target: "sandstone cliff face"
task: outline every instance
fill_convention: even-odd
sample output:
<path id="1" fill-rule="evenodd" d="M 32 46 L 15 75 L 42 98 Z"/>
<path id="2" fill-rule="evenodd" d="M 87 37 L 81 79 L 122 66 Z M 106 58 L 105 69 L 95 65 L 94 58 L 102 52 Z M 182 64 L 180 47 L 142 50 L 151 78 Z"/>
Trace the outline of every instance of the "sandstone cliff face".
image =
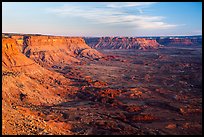
<path id="1" fill-rule="evenodd" d="M 61 84 L 65 83 L 69 83 L 69 81 L 67 80 L 62 76 L 57 73 L 53 72 L 50 71 L 44 68 L 39 65 L 34 61 L 28 58 L 18 50 L 17 46 L 19 46 L 15 40 L 10 38 L 6 39 L 2 38 L 2 74 L 3 82 L 2 80 L 3 92 L 3 97 L 5 94 L 6 98 L 5 96 L 6 101 L 12 101 L 22 103 L 20 100 L 20 93 L 25 94 L 27 95 L 26 99 L 28 103 L 36 104 L 49 103 L 56 103 L 60 101 L 60 97 L 56 96 L 57 91 L 54 91 L 54 89 L 58 89 L 51 86 L 50 85 L 51 83 L 56 84 L 54 81 L 55 80 L 61 81 Z M 18 90 L 22 88 L 22 91 Z M 34 90 L 39 92 L 33 92 Z M 41 92 L 38 91 L 43 91 Z"/>
<path id="2" fill-rule="evenodd" d="M 27 90 L 23 90 L 24 94 L 28 94 L 27 101 L 35 104 L 48 103 L 55 103 L 61 100 L 60 97 L 56 96 L 58 88 L 52 86 L 57 84 L 57 86 L 60 90 L 60 86 L 67 85 L 67 81 L 69 83 L 71 82 L 65 78 L 57 73 L 50 71 L 45 68 L 41 67 L 42 63 L 50 65 L 55 65 L 60 63 L 64 64 L 68 64 L 71 62 L 80 62 L 80 58 L 97 59 L 102 57 L 103 55 L 94 49 L 92 49 L 86 44 L 82 38 L 71 38 L 61 37 L 39 36 L 12 36 L 12 38 L 2 38 L 2 70 L 3 82 L 6 98 L 11 98 L 15 97 L 19 102 L 19 96 L 21 92 L 17 90 L 18 88 L 15 83 L 22 83 Z M 32 83 L 34 89 L 30 88 L 28 83 Z M 32 90 L 41 91 L 46 91 L 44 92 L 32 92 Z M 11 89 L 15 89 L 15 92 L 10 93 Z M 7 93 L 12 94 L 16 94 L 11 96 L 7 95 Z M 49 95 L 49 97 L 45 97 Z M 35 99 L 38 98 L 38 100 Z"/>
<path id="3" fill-rule="evenodd" d="M 143 50 L 148 49 L 155 49 L 159 47 L 160 45 L 156 40 L 141 38 L 135 38 L 121 37 L 123 38 L 115 37 L 103 37 L 101 38 L 84 38 L 86 42 L 90 47 L 98 49 L 139 49 Z"/>
<path id="4" fill-rule="evenodd" d="M 2 126 L 3 134 L 32 134 L 34 129 L 27 127 L 40 127 L 52 133 L 62 132 L 61 131 L 53 130 L 49 125 L 42 121 L 37 119 L 40 118 L 32 111 L 31 113 L 30 107 L 25 107 L 28 105 L 48 105 L 57 104 L 64 100 L 63 95 L 68 92 L 67 88 L 71 82 L 67 79 L 61 75 L 55 72 L 50 71 L 42 67 L 19 51 L 18 47 L 20 46 L 15 39 L 9 38 L 3 38 L 2 41 L 2 102 Z M 18 126 L 15 125 L 18 124 Z"/>
<path id="5" fill-rule="evenodd" d="M 17 45 L 17 43 L 15 39 L 7 38 L 3 38 L 2 41 L 2 53 L 5 54 L 9 54 L 10 55 L 14 54 L 14 55 L 18 53 L 16 45 Z"/>
<path id="6" fill-rule="evenodd" d="M 201 46 L 202 44 L 202 39 L 197 39 L 183 38 L 175 38 L 169 39 L 171 38 L 168 38 L 164 39 L 158 39 L 157 42 L 165 46 Z"/>
<path id="7" fill-rule="evenodd" d="M 23 38 L 20 36 L 13 36 L 12 38 L 16 39 L 16 40 L 20 46 L 20 51 L 28 57 L 37 62 L 41 64 L 45 64 L 49 66 L 51 66 L 54 64 L 67 64 L 79 62 L 81 58 L 87 58 L 92 60 L 97 59 L 99 59 L 103 57 L 103 55 L 94 49 L 90 48 L 85 42 L 82 38 L 76 37 L 70 37 L 50 36 L 23 36 Z"/>

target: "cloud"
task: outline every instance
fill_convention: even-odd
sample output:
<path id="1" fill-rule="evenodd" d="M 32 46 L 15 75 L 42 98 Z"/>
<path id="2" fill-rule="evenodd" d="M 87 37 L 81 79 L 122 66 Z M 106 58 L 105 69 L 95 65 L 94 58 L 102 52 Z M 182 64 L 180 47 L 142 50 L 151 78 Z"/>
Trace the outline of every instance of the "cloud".
<path id="1" fill-rule="evenodd" d="M 142 7 L 151 5 L 157 3 L 155 2 L 119 2 L 117 3 L 113 2 L 109 2 L 107 5 L 107 7 L 113 8 L 117 8 L 132 7 Z"/>
<path id="2" fill-rule="evenodd" d="M 139 13 L 142 14 L 143 14 L 143 10 L 142 9 L 138 9 Z"/>
<path id="3" fill-rule="evenodd" d="M 111 25 L 116 25 L 121 24 L 128 27 L 143 29 L 170 29 L 176 27 L 180 25 L 174 24 L 170 24 L 163 21 L 165 17 L 161 16 L 153 16 L 141 14 L 128 13 L 123 10 L 122 10 L 118 8 L 127 7 L 138 7 L 150 5 L 155 4 L 151 2 L 140 2 L 138 3 L 126 2 L 124 3 L 110 3 L 105 6 L 101 6 L 100 8 L 92 6 L 69 5 L 65 5 L 57 8 L 47 9 L 48 11 L 64 17 L 78 17 L 86 19 L 92 22 L 93 23 Z M 143 13 L 142 9 L 140 12 Z"/>

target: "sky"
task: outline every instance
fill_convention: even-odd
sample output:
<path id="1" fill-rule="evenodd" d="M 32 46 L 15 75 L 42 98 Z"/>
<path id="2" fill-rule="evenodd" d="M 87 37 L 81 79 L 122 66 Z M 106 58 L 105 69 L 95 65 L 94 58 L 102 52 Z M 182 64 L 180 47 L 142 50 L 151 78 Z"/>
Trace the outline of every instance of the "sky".
<path id="1" fill-rule="evenodd" d="M 141 36 L 161 36 L 184 35 L 202 35 L 202 2 L 2 2 L 2 33 L 19 33 L 40 34 L 44 34 L 64 36 L 85 36 L 89 37 L 96 36 L 126 36 L 130 37 Z"/>

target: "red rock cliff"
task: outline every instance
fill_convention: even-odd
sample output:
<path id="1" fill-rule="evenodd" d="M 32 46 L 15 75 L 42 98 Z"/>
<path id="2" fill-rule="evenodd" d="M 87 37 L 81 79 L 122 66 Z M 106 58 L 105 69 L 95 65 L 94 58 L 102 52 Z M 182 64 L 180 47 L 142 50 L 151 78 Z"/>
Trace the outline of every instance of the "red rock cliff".
<path id="1" fill-rule="evenodd" d="M 2 38 L 2 134 L 31 134 L 33 129 L 27 127 L 40 127 L 44 128 L 49 129 L 50 133 L 57 134 L 60 129 L 58 129 L 53 133 L 53 129 L 50 125 L 42 121 L 38 121 L 39 117 L 35 111 L 31 111 L 30 107 L 23 107 L 29 105 L 49 105 L 58 104 L 64 100 L 58 94 L 62 95 L 68 92 L 65 87 L 69 84 L 71 84 L 70 81 L 61 75 L 55 72 L 50 71 L 42 67 L 19 51 L 19 47 L 21 47 L 14 38 Z M 60 82 L 60 85 L 55 82 L 56 81 Z"/>
<path id="2" fill-rule="evenodd" d="M 168 38 L 166 39 L 159 39 L 157 40 L 158 42 L 159 43 L 166 46 L 198 46 L 202 45 L 202 39 L 197 39 L 183 38 L 171 38 L 173 39 Z"/>
<path id="3" fill-rule="evenodd" d="M 82 58 L 87 58 L 93 60 L 102 58 L 103 55 L 94 49 L 90 48 L 81 37 L 72 37 L 52 36 L 25 36 L 22 38 L 21 36 L 16 36 L 12 38 L 16 39 L 20 43 L 21 47 L 21 52 L 27 56 L 28 57 L 40 63 L 46 63 L 47 65 L 58 64 L 63 64 L 76 62 L 80 62 L 81 57 Z M 23 42 L 22 41 L 23 38 Z"/>
<path id="4" fill-rule="evenodd" d="M 117 37 L 103 37 L 101 38 L 85 38 L 86 43 L 90 46 L 94 48 L 101 49 L 143 49 L 141 50 L 148 49 L 155 49 L 159 47 L 161 45 L 155 40 L 143 38 L 139 38 Z"/>

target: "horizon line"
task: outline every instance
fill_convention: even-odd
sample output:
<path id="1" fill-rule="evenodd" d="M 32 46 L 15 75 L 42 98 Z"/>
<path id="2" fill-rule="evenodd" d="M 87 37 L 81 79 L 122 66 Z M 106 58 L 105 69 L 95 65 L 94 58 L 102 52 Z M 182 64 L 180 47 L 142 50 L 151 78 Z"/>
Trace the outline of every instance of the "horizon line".
<path id="1" fill-rule="evenodd" d="M 54 36 L 69 37 L 168 37 L 181 36 L 185 36 L 183 37 L 188 36 L 202 36 L 202 34 L 198 34 L 186 35 L 147 35 L 133 36 L 122 36 L 116 35 L 112 36 L 114 35 L 110 36 L 85 36 L 75 35 L 77 36 L 71 35 L 64 35 L 50 34 L 36 33 L 28 33 L 14 32 L 2 32 L 2 34 L 9 34 L 24 35 L 35 35 L 50 36 Z"/>

